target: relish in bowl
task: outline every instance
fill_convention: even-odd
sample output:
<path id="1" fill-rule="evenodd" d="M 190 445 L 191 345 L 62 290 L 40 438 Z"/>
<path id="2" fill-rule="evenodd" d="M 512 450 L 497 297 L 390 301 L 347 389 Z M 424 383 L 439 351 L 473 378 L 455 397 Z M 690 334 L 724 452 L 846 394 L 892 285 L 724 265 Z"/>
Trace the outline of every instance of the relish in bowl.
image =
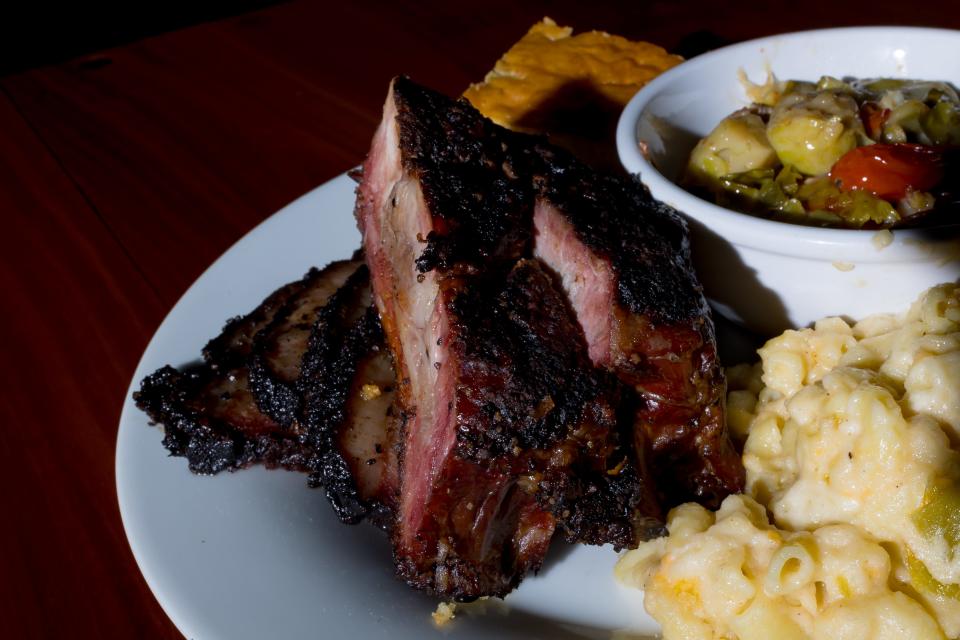
<path id="1" fill-rule="evenodd" d="M 624 170 L 639 177 L 656 197 L 680 211 L 690 224 L 692 256 L 707 297 L 716 311 L 732 321 L 769 336 L 831 316 L 862 317 L 910 305 L 920 290 L 960 278 L 960 214 L 951 189 L 960 183 L 955 173 L 956 87 L 960 85 L 960 31 L 910 27 L 854 27 L 782 34 L 732 45 L 697 56 L 664 72 L 639 91 L 625 108 L 617 127 L 617 148 Z M 732 126 L 747 159 L 715 153 L 716 167 L 706 155 L 699 163 L 706 173 L 742 184 L 745 205 L 719 204 L 708 186 L 690 187 L 690 160 L 694 147 L 732 113 L 757 116 Z M 737 79 L 738 71 L 756 81 L 767 77 L 812 79 L 810 83 L 764 83 L 746 86 Z M 840 74 L 883 80 L 815 80 Z M 862 225 L 844 221 L 841 212 L 862 216 Z M 878 163 L 884 171 L 862 172 L 858 165 Z M 924 193 L 935 199 L 933 209 L 926 209 Z M 773 118 L 779 101 L 784 101 L 783 115 Z M 886 157 L 878 152 L 890 146 L 898 149 Z M 943 82 L 917 82 L 910 78 L 933 79 Z M 920 166 L 923 180 L 912 177 Z M 775 204 L 764 209 L 763 198 Z M 902 154 L 915 154 L 904 163 Z"/>
<path id="2" fill-rule="evenodd" d="M 741 78 L 753 103 L 727 116 L 692 149 L 682 183 L 692 191 L 725 207 L 795 223 L 853 228 L 883 228 L 909 226 L 945 218 L 955 209 L 960 191 L 957 184 L 960 137 L 960 98 L 955 88 L 947 82 L 887 78 L 865 79 L 822 77 L 816 82 L 790 80 L 780 83 L 771 76 L 765 85 L 753 85 Z"/>

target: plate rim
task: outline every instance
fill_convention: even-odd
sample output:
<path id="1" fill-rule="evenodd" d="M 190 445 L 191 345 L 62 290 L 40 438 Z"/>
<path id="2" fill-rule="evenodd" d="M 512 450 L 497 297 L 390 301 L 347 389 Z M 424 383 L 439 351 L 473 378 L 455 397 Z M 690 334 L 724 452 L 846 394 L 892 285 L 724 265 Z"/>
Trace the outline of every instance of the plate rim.
<path id="1" fill-rule="evenodd" d="M 131 461 L 127 460 L 123 451 L 125 435 L 132 427 L 132 413 L 141 413 L 132 398 L 146 372 L 149 357 L 156 348 L 164 326 L 180 313 L 185 303 L 201 285 L 202 281 L 222 262 L 241 247 L 264 232 L 265 228 L 273 226 L 281 218 L 315 198 L 323 191 L 343 181 L 352 181 L 348 172 L 343 172 L 305 192 L 259 222 L 231 244 L 198 275 L 178 298 L 154 330 L 137 363 L 123 398 L 114 450 L 114 476 L 115 494 L 125 539 L 138 568 L 150 591 L 165 614 L 181 634 L 188 638 L 195 638 L 201 635 L 191 630 L 172 602 L 172 598 L 160 587 L 151 562 L 146 559 L 146 551 L 132 533 L 135 528 L 129 502 L 132 498 L 126 493 L 131 490 L 124 477 L 129 472 L 126 467 Z"/>

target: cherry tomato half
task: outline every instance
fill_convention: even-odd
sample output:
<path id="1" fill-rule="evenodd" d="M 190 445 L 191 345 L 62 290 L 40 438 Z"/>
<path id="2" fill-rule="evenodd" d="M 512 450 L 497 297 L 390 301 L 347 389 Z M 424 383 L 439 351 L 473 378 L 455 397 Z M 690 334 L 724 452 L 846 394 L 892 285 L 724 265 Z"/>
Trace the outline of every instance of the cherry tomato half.
<path id="1" fill-rule="evenodd" d="M 853 149 L 840 158 L 831 169 L 830 177 L 837 181 L 842 190 L 864 189 L 883 199 L 893 201 L 904 197 L 909 190 L 926 191 L 936 186 L 944 178 L 944 162 L 942 150 L 932 146 L 913 144 L 876 144 Z"/>

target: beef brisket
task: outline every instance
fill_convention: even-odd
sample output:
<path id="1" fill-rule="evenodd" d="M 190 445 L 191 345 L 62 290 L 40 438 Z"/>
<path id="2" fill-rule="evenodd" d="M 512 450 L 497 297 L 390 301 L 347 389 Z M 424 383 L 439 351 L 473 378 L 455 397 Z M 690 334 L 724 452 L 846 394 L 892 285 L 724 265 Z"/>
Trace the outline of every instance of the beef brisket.
<path id="1" fill-rule="evenodd" d="M 583 336 L 551 281 L 534 262 L 516 260 L 529 253 L 535 197 L 533 173 L 540 159 L 529 138 L 496 127 L 464 102 L 455 102 L 400 77 L 392 83 L 381 123 L 364 167 L 356 211 L 372 276 L 374 297 L 397 368 L 400 406 L 407 418 L 401 444 L 400 498 L 393 544 L 399 573 L 410 584 L 444 597 L 464 598 L 503 594 L 540 563 L 557 523 L 570 539 L 627 546 L 658 530 L 659 509 L 651 496 L 633 434 L 622 437 L 618 421 L 618 385 L 590 365 Z"/>
<path id="2" fill-rule="evenodd" d="M 459 332 L 458 319 L 449 314 L 459 295 L 470 293 L 469 270 L 487 274 L 487 267 L 518 258 L 530 237 L 522 231 L 522 221 L 532 209 L 532 192 L 524 182 L 512 182 L 501 167 L 509 161 L 492 125 L 467 110 L 450 109 L 450 101 L 401 78 L 394 81 L 363 174 L 357 202 L 357 215 L 372 276 L 374 298 L 395 361 L 400 408 L 405 416 L 400 449 L 401 474 L 398 515 L 393 537 L 398 574 L 411 584 L 441 596 L 464 598 L 506 593 L 530 569 L 540 566 L 556 521 L 537 507 L 533 489 L 525 489 L 508 469 L 488 469 L 486 464 L 458 455 L 457 392 L 471 393 L 471 388 L 459 383 L 460 365 L 450 347 Z M 464 272 L 467 283 L 452 277 L 458 271 Z M 496 194 L 488 212 L 486 195 Z"/>
<path id="3" fill-rule="evenodd" d="M 456 298 L 450 314 L 460 319 L 461 332 L 450 345 L 458 361 L 464 363 L 461 383 L 466 390 L 458 395 L 458 450 L 462 457 L 483 461 L 491 468 L 505 466 L 522 475 L 532 474 L 540 479 L 535 488 L 539 505 L 553 514 L 568 541 L 629 547 L 662 531 L 659 507 L 633 444 L 632 424 L 619 416 L 620 386 L 608 373 L 592 368 L 583 337 L 562 293 L 536 260 L 520 260 L 512 269 L 501 292 L 494 296 L 467 293 Z"/>
<path id="4" fill-rule="evenodd" d="M 539 569 L 555 532 L 570 541 L 628 547 L 663 532 L 664 508 L 691 498 L 711 506 L 742 487 L 743 471 L 724 426 L 724 385 L 709 312 L 691 266 L 685 225 L 673 209 L 656 202 L 639 182 L 598 174 L 541 138 L 512 132 L 494 125 L 464 101 L 454 101 L 401 77 L 392 81 L 381 121 L 362 171 L 355 212 L 363 237 L 364 258 L 331 264 L 277 290 L 250 314 L 232 320 L 204 350 L 204 362 L 179 370 L 168 366 L 145 378 L 135 396 L 138 406 L 164 426 L 164 445 L 201 474 L 259 464 L 306 472 L 312 485 L 321 486 L 341 521 L 352 523 L 367 518 L 390 532 L 398 575 L 412 585 L 443 598 L 468 599 L 508 593 L 528 572 Z"/>
<path id="5" fill-rule="evenodd" d="M 396 459 L 367 451 L 389 451 L 387 410 L 392 400 L 392 367 L 384 348 L 377 315 L 371 308 L 368 272 L 361 260 L 335 262 L 323 270 L 312 269 L 303 279 L 280 288 L 249 314 L 230 320 L 222 332 L 203 349 L 204 361 L 179 370 L 167 365 L 144 379 L 135 397 L 138 406 L 164 428 L 164 446 L 174 455 L 186 457 L 192 472 L 206 474 L 238 469 L 257 463 L 311 474 L 311 483 L 322 485 L 341 519 L 352 523 L 369 514 L 384 525 L 396 492 L 389 480 L 397 475 L 388 468 Z M 380 395 L 367 401 L 353 391 L 365 384 L 377 385 Z M 364 473 L 358 472 L 361 455 Z"/>
<path id="6" fill-rule="evenodd" d="M 636 426 L 649 445 L 652 469 L 667 505 L 693 500 L 715 509 L 727 495 L 743 490 L 744 470 L 727 434 L 724 419 L 725 384 L 707 304 L 692 267 L 685 223 L 675 211 L 654 199 L 639 181 L 598 175 L 563 151 L 540 147 L 543 163 L 537 177 L 538 196 L 534 214 L 535 254 L 554 271 L 566 292 L 587 340 L 592 362 L 615 373 L 637 395 Z"/>

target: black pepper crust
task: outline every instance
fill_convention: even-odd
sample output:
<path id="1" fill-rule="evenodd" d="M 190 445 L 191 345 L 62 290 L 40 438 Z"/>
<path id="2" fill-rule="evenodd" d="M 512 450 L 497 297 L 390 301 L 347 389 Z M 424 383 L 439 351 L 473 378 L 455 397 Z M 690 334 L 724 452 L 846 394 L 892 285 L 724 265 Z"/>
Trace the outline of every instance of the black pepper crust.
<path id="1" fill-rule="evenodd" d="M 531 218 L 534 196 L 530 176 L 535 157 L 524 136 L 499 127 L 484 117 L 464 99 L 456 101 L 400 76 L 394 80 L 393 89 L 404 169 L 419 179 L 426 204 L 435 217 L 435 230 L 429 234 L 424 251 L 417 261 L 417 267 L 422 273 L 436 269 L 447 271 L 459 264 L 487 267 L 491 262 L 516 260 L 527 252 L 531 236 Z"/>
<path id="2" fill-rule="evenodd" d="M 501 473 L 520 467 L 541 478 L 535 495 L 540 506 L 554 515 L 567 540 L 628 547 L 661 531 L 662 514 L 643 470 L 643 451 L 635 450 L 632 422 L 619 419 L 620 385 L 613 375 L 591 366 L 583 334 L 561 292 L 536 260 L 519 261 L 493 296 L 486 287 L 466 287 L 451 303 L 451 317 L 457 319 L 451 347 L 462 369 L 458 402 L 458 455 Z M 496 279 L 485 284 L 495 288 Z"/>
<path id="3" fill-rule="evenodd" d="M 609 470 L 586 467 L 580 461 L 567 473 L 553 477 L 548 475 L 544 481 L 554 490 L 539 493 L 541 504 L 556 515 L 560 531 L 566 541 L 597 545 L 612 544 L 616 550 L 636 547 L 639 542 L 666 535 L 662 512 L 657 502 L 648 478 L 638 470 L 635 462 L 631 461 L 618 468 L 612 465 Z M 627 446 L 617 452 L 626 460 L 632 460 L 633 451 Z"/>
<path id="4" fill-rule="evenodd" d="M 275 291 L 251 312 L 244 316 L 238 316 L 228 320 L 220 334 L 208 342 L 203 350 L 203 361 L 220 366 L 229 367 L 241 364 L 252 351 L 255 336 L 272 323 L 275 317 L 290 299 L 304 289 L 321 272 L 317 269 L 312 267 L 301 280 L 284 285 Z"/>
<path id="5" fill-rule="evenodd" d="M 345 334 L 329 329 L 337 321 L 336 312 L 322 313 L 311 335 L 309 348 L 304 358 L 302 374 L 297 383 L 297 391 L 303 399 L 304 409 L 303 417 L 311 450 L 317 453 L 311 460 L 310 486 L 322 486 L 337 516 L 345 523 L 356 523 L 371 514 L 383 513 L 381 502 L 362 499 L 350 468 L 337 443 L 343 425 L 348 422 L 347 405 L 350 394 L 356 391 L 354 382 L 359 361 L 369 353 L 372 345 L 381 345 L 383 338 L 379 318 L 374 307 L 367 306 L 363 315 L 353 323 Z M 389 523 L 385 520 L 378 519 L 381 527 Z"/>
<path id="6" fill-rule="evenodd" d="M 331 265 L 322 272 L 311 272 L 305 280 L 305 286 L 289 298 L 270 323 L 256 334 L 248 359 L 251 390 L 260 410 L 285 428 L 300 429 L 302 424 L 301 414 L 305 409 L 296 383 L 301 376 L 302 360 L 308 356 L 311 337 L 315 331 L 321 315 L 327 319 L 324 323 L 325 330 L 333 333 L 330 340 L 341 340 L 354 316 L 363 308 L 359 298 L 361 290 L 369 287 L 369 276 L 366 266 L 356 261 L 343 261 Z"/>
<path id="7" fill-rule="evenodd" d="M 213 384 L 219 373 L 208 365 L 200 364 L 181 371 L 167 365 L 141 381 L 141 389 L 133 395 L 137 406 L 147 413 L 152 421 L 164 426 L 163 444 L 173 456 L 185 457 L 192 472 L 204 475 L 214 474 L 226 470 L 234 471 L 258 462 L 270 468 L 281 467 L 295 471 L 308 471 L 309 452 L 296 440 L 277 432 L 246 433 L 236 427 L 233 421 L 212 416 L 203 407 L 219 399 L 210 396 Z"/>
<path id="8" fill-rule="evenodd" d="M 292 386 L 280 380 L 271 372 L 267 363 L 261 355 L 251 355 L 248 362 L 249 380 L 249 385 L 258 409 L 265 415 L 272 419 L 285 429 L 298 428 L 297 419 L 300 412 L 300 398 Z"/>
<path id="9" fill-rule="evenodd" d="M 612 380 L 602 372 L 594 369 L 587 358 L 583 335 L 568 309 L 566 302 L 536 261 L 524 259 L 506 275 L 468 284 L 449 280 L 443 286 L 457 290 L 449 305 L 453 328 L 451 345 L 461 369 L 461 404 L 466 401 L 470 410 L 460 407 L 458 442 L 460 455 L 482 462 L 513 453 L 517 450 L 546 449 L 565 437 L 580 421 L 589 402 L 600 400 L 615 406 L 617 392 Z"/>
<path id="10" fill-rule="evenodd" d="M 381 527 L 389 521 L 389 509 L 375 499 L 362 501 L 337 441 L 352 427 L 345 403 L 354 386 L 357 363 L 371 351 L 383 348 L 379 319 L 369 300 L 369 273 L 361 261 L 334 263 L 324 270 L 311 269 L 303 279 L 278 289 L 250 314 L 229 320 L 220 336 L 210 341 L 204 351 L 206 361 L 181 370 L 166 366 L 144 379 L 134 397 L 138 407 L 164 427 L 164 445 L 172 455 L 187 457 L 190 470 L 201 475 L 240 469 L 256 463 L 308 473 L 310 486 L 322 486 L 336 513 L 345 522 L 354 523 L 369 515 Z M 296 348 L 277 351 L 276 343 L 292 341 Z M 302 336 L 305 317 L 310 316 L 307 339 Z M 294 370 L 298 373 L 292 382 L 280 378 Z M 328 299 L 321 290 L 336 290 Z"/>
<path id="11" fill-rule="evenodd" d="M 618 300 L 632 312 L 658 323 L 681 323 L 708 315 L 709 310 L 692 266 L 686 223 L 675 209 L 654 199 L 647 188 L 635 177 L 614 176 L 596 172 L 565 151 L 548 145 L 537 144 L 540 161 L 535 180 L 539 196 L 561 209 L 573 225 L 580 240 L 598 256 L 608 260 L 616 274 Z"/>

